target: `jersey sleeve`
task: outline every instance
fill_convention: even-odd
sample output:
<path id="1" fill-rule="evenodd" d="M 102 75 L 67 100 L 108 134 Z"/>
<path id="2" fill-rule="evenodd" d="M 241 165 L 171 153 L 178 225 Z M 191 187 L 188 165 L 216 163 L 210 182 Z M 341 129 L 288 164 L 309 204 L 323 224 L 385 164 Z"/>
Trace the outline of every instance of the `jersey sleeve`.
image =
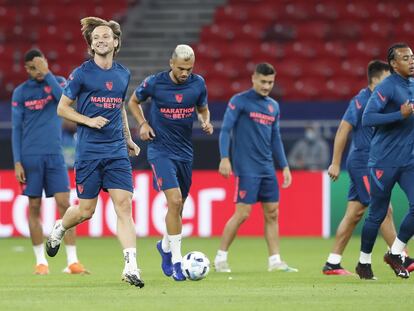
<path id="1" fill-rule="evenodd" d="M 288 166 L 283 144 L 280 133 L 280 114 L 278 113 L 276 117 L 275 121 L 272 126 L 272 151 L 280 168 L 284 168 Z"/>
<path id="2" fill-rule="evenodd" d="M 80 92 L 82 83 L 82 76 L 80 67 L 78 67 L 70 74 L 68 79 L 67 84 L 63 91 L 63 94 L 69 98 L 73 100 L 75 100 L 78 96 Z"/>
<path id="3" fill-rule="evenodd" d="M 49 73 L 45 75 L 45 80 L 47 84 L 51 87 L 51 91 L 54 98 L 55 98 L 56 102 L 59 102 L 63 89 L 66 85 L 66 80 L 63 78 L 54 76 L 50 71 Z"/>
<path id="4" fill-rule="evenodd" d="M 358 120 L 362 117 L 363 107 L 358 98 L 353 98 L 350 102 L 347 109 L 344 114 L 342 120 L 346 121 L 352 125 L 355 128 L 358 124 Z"/>
<path id="5" fill-rule="evenodd" d="M 155 86 L 155 82 L 156 78 L 155 75 L 151 75 L 143 80 L 143 82 L 136 88 L 135 93 L 137 99 L 141 102 L 145 101 L 146 99 L 153 96 Z"/>
<path id="6" fill-rule="evenodd" d="M 362 121 L 363 126 L 375 126 L 382 125 L 395 122 L 403 119 L 400 110 L 394 112 L 388 113 L 384 113 L 384 109 L 392 97 L 393 95 L 393 88 L 389 85 L 385 83 L 381 83 L 375 88 L 373 93 L 368 101 L 367 106 L 363 114 Z"/>
<path id="7" fill-rule="evenodd" d="M 201 90 L 200 95 L 196 104 L 198 107 L 202 107 L 207 106 L 208 102 L 207 97 L 207 88 L 204 80 L 202 79 L 200 84 L 202 85 L 200 86 Z"/>
<path id="8" fill-rule="evenodd" d="M 14 90 L 12 97 L 12 148 L 14 163 L 21 162 L 21 152 L 22 134 L 22 130 L 24 114 L 24 101 L 22 96 L 22 92 L 20 88 Z"/>
<path id="9" fill-rule="evenodd" d="M 128 72 L 128 80 L 127 85 L 123 94 L 123 101 L 125 101 L 126 96 L 128 88 L 128 86 L 130 82 L 131 75 L 129 71 Z"/>
<path id="10" fill-rule="evenodd" d="M 239 116 L 242 111 L 243 107 L 243 103 L 234 96 L 229 102 L 225 112 L 221 129 L 219 137 L 219 144 L 220 154 L 221 158 L 229 157 L 230 139 L 231 132 L 234 125 L 239 117 Z"/>

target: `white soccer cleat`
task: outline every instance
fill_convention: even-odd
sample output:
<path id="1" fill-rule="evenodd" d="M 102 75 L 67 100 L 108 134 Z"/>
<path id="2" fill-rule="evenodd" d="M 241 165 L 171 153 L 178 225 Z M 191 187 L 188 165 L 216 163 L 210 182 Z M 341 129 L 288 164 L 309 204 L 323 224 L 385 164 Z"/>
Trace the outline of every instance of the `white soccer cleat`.
<path id="1" fill-rule="evenodd" d="M 230 273 L 231 271 L 230 267 L 227 261 L 215 261 L 214 263 L 214 267 L 216 272 L 225 273 Z"/>
<path id="2" fill-rule="evenodd" d="M 276 263 L 269 265 L 268 270 L 270 272 L 274 271 L 287 272 L 298 272 L 299 270 L 295 268 L 291 267 L 288 266 L 287 263 L 283 262 L 278 262 L 280 263 Z"/>
<path id="3" fill-rule="evenodd" d="M 139 269 L 135 269 L 137 270 L 129 271 L 125 271 L 122 273 L 121 280 L 126 282 L 137 287 L 142 288 L 144 287 L 144 282 L 141 278 Z"/>
<path id="4" fill-rule="evenodd" d="M 46 250 L 47 254 L 51 257 L 54 257 L 57 253 L 59 249 L 64 233 L 62 229 L 62 220 L 60 219 L 58 220 L 57 220 L 53 228 L 51 233 L 46 242 Z"/>

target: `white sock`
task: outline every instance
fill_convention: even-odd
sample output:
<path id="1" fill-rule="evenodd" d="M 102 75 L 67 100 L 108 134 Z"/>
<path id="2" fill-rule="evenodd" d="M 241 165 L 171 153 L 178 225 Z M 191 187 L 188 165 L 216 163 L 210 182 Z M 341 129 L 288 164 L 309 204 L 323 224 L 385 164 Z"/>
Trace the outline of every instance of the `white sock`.
<path id="1" fill-rule="evenodd" d="M 56 234 L 56 238 L 57 237 L 61 240 L 63 237 L 66 231 L 66 230 L 63 226 L 62 220 L 54 229 L 54 233 Z M 53 231 L 52 232 L 53 234 Z"/>
<path id="2" fill-rule="evenodd" d="M 170 248 L 172 255 L 172 263 L 182 262 L 181 248 L 181 244 L 182 234 L 179 234 L 175 235 L 168 235 L 169 242 Z"/>
<path id="3" fill-rule="evenodd" d="M 331 264 L 340 264 L 342 257 L 342 255 L 333 253 L 330 253 L 328 257 L 327 262 Z"/>
<path id="4" fill-rule="evenodd" d="M 361 251 L 360 254 L 359 262 L 362 264 L 371 264 L 372 261 L 371 258 L 372 253 L 370 253 L 368 254 Z"/>
<path id="5" fill-rule="evenodd" d="M 166 252 L 171 252 L 170 246 L 169 244 L 168 235 L 166 234 L 164 234 L 162 239 L 161 246 L 163 251 Z"/>
<path id="6" fill-rule="evenodd" d="M 219 250 L 218 249 L 217 254 L 215 258 L 215 262 L 223 262 L 227 261 L 228 253 L 228 251 Z"/>
<path id="7" fill-rule="evenodd" d="M 124 271 L 126 272 L 129 271 L 133 271 L 139 269 L 137 268 L 136 253 L 136 248 L 127 248 L 123 250 L 123 251 L 125 263 Z"/>
<path id="8" fill-rule="evenodd" d="M 74 263 L 80 262 L 78 260 L 77 254 L 76 247 L 75 245 L 74 245 L 65 245 L 67 258 L 67 262 L 68 266 Z"/>
<path id="9" fill-rule="evenodd" d="M 48 263 L 45 256 L 44 248 L 44 244 L 43 243 L 38 245 L 33 245 L 33 249 L 35 254 L 36 260 L 36 265 L 42 264 L 47 265 L 48 265 Z"/>
<path id="10" fill-rule="evenodd" d="M 391 247 L 391 254 L 397 255 L 401 255 L 406 245 L 407 244 L 403 242 L 397 238 L 396 238 L 393 243 Z"/>
<path id="11" fill-rule="evenodd" d="M 281 258 L 280 254 L 275 254 L 271 256 L 269 256 L 268 261 L 269 265 L 272 265 L 277 264 L 282 262 L 281 259 Z"/>

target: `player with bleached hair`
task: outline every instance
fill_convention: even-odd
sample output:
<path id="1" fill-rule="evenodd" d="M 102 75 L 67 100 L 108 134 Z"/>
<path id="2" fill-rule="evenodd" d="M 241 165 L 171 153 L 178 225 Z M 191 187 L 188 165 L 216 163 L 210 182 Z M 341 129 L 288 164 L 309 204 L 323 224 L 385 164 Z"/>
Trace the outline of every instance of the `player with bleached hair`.
<path id="1" fill-rule="evenodd" d="M 88 46 L 91 58 L 73 71 L 58 106 L 58 114 L 63 117 L 78 124 L 78 140 L 76 150 L 76 187 L 80 205 L 70 207 L 62 219 L 57 221 L 49 238 L 46 245 L 49 256 L 55 256 L 58 251 L 61 240 L 67 230 L 91 218 L 95 211 L 100 190 L 109 191 L 117 216 L 117 235 L 123 249 L 123 255 L 125 262 L 122 279 L 130 284 L 141 288 L 145 285 L 141 278 L 136 259 L 136 236 L 134 223 L 132 217 L 132 198 L 133 190 L 131 165 L 128 156 L 128 151 L 131 156 L 138 156 L 140 148 L 132 141 L 128 125 L 124 101 L 130 78 L 130 71 L 120 64 L 114 61 L 114 57 L 119 51 L 121 44 L 121 27 L 116 21 L 108 21 L 95 17 L 88 17 L 81 20 L 82 32 Z M 71 107 L 77 101 L 76 110 Z"/>
<path id="2" fill-rule="evenodd" d="M 210 115 L 207 103 L 207 90 L 204 80 L 201 76 L 192 73 L 195 61 L 195 56 L 193 50 L 190 46 L 182 44 L 175 47 L 170 60 L 170 70 L 161 72 L 146 78 L 135 91 L 129 102 L 130 109 L 139 125 L 141 140 L 149 141 L 147 157 L 153 172 L 153 184 L 155 189 L 164 192 L 167 200 L 168 209 L 165 220 L 166 224 L 166 231 L 162 240 L 157 243 L 157 248 L 162 258 L 162 269 L 165 275 L 177 281 L 182 281 L 186 279 L 182 272 L 181 266 L 182 260 L 181 250 L 183 205 L 189 193 L 192 179 L 192 172 L 193 150 L 191 141 L 193 122 L 196 113 L 201 124 L 202 130 L 209 135 L 213 133 L 213 127 L 210 121 Z M 147 98 L 151 98 L 152 102 L 149 120 L 145 118 L 141 105 Z"/>

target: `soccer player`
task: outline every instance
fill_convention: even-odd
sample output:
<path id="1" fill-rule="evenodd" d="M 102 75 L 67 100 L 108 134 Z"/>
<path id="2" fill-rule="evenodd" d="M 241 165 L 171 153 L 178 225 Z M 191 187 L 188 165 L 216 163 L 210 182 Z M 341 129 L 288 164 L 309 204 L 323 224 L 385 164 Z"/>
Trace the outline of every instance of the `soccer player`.
<path id="1" fill-rule="evenodd" d="M 207 92 L 205 82 L 201 76 L 192 73 L 195 61 L 195 54 L 190 46 L 182 44 L 177 46 L 173 52 L 170 61 L 171 70 L 161 72 L 146 78 L 135 91 L 129 102 L 129 107 L 140 127 L 140 138 L 145 141 L 149 141 L 147 157 L 153 172 L 153 185 L 156 190 L 163 191 L 166 197 L 168 209 L 165 220 L 166 224 L 166 231 L 162 240 L 157 243 L 157 248 L 162 258 L 162 270 L 166 276 L 172 276 L 175 281 L 182 281 L 186 279 L 181 270 L 182 257 L 181 253 L 182 223 L 181 217 L 184 203 L 188 195 L 192 179 L 192 171 L 193 151 L 191 139 L 193 123 L 196 113 L 201 124 L 202 130 L 209 135 L 213 133 L 213 127 L 210 121 L 210 115 L 207 103 Z M 150 96 L 152 101 L 149 122 L 145 118 L 141 105 Z"/>
<path id="2" fill-rule="evenodd" d="M 390 75 L 390 68 L 388 64 L 377 60 L 370 62 L 367 69 L 368 83 L 368 87 L 362 89 L 350 102 L 337 131 L 334 143 L 334 152 L 331 164 L 328 169 L 328 174 L 334 182 L 339 178 L 342 156 L 350 133 L 352 133 L 352 142 L 347 160 L 347 168 L 351 179 L 348 195 L 348 202 L 346 212 L 337 230 L 335 241 L 333 248 L 322 271 L 326 275 L 353 275 L 341 266 L 341 261 L 343 252 L 351 236 L 354 229 L 361 219 L 369 203 L 369 180 L 368 157 L 370 146 L 370 142 L 374 129 L 371 127 L 362 127 L 362 115 L 368 101 L 375 87 L 385 78 Z M 390 205 L 389 210 L 380 228 L 383 236 L 390 248 L 396 236 L 396 232 L 392 216 L 392 209 Z M 414 264 L 410 257 L 405 260 L 406 267 L 411 270 L 414 269 Z"/>
<path id="3" fill-rule="evenodd" d="M 49 273 L 48 263 L 44 253 L 42 225 L 40 215 L 42 191 L 45 190 L 46 197 L 54 197 L 61 217 L 69 206 L 69 182 L 67 170 L 63 156 L 61 136 L 62 132 L 62 120 L 56 115 L 57 104 L 62 94 L 62 88 L 67 83 L 63 77 L 56 76 L 49 70 L 47 61 L 40 50 L 32 49 L 24 55 L 25 67 L 30 79 L 19 85 L 14 91 L 12 99 L 12 143 L 16 177 L 22 188 L 22 193 L 29 197 L 29 230 L 36 259 L 35 274 L 44 275 Z M 65 273 L 79 274 L 88 272 L 78 260 L 75 243 L 75 230 L 70 230 L 65 238 L 67 258 L 67 266 L 64 270 Z"/>
<path id="4" fill-rule="evenodd" d="M 252 88 L 244 92 L 235 95 L 230 99 L 224 118 L 219 138 L 219 143 L 221 159 L 219 167 L 219 173 L 228 179 L 232 171 L 232 164 L 236 178 L 236 209 L 233 215 L 226 224 L 224 229 L 220 247 L 215 258 L 214 264 L 217 272 L 231 272 L 227 261 L 228 250 L 236 235 L 239 227 L 249 216 L 253 203 L 261 202 L 264 214 L 264 224 L 265 238 L 267 243 L 269 256 L 268 261 L 268 271 L 274 271 L 297 272 L 298 270 L 290 267 L 281 260 L 279 248 L 278 218 L 279 196 L 278 184 L 275 173 L 275 169 L 272 156 L 274 155 L 278 164 L 283 170 L 283 188 L 289 187 L 292 180 L 279 130 L 279 119 L 280 115 L 279 106 L 275 100 L 268 96 L 273 87 L 276 73 L 272 65 L 265 62 L 257 65 L 252 76 Z M 232 133 L 232 163 L 229 158 L 230 137 Z"/>
<path id="5" fill-rule="evenodd" d="M 113 202 L 117 218 L 117 236 L 122 246 L 125 264 L 121 279 L 140 288 L 144 286 L 136 260 L 136 237 L 134 223 L 132 217 L 132 170 L 128 155 L 139 155 L 139 147 L 131 140 L 124 103 L 125 96 L 130 78 L 130 71 L 113 60 L 121 45 L 121 32 L 120 25 L 114 21 L 108 21 L 95 17 L 86 17 L 81 20 L 82 32 L 89 48 L 89 53 L 93 57 L 74 70 L 69 79 L 58 106 L 58 114 L 63 117 L 78 124 L 78 136 L 75 167 L 76 171 L 76 187 L 80 205 L 70 207 L 62 219 L 57 221 L 49 238 L 46 245 L 48 255 L 52 257 L 56 255 L 62 238 L 67 230 L 91 218 L 95 210 L 100 190 L 108 191 Z M 76 110 L 71 107 L 77 101 Z"/>
<path id="6" fill-rule="evenodd" d="M 361 251 L 356 271 L 361 279 L 375 279 L 371 265 L 371 254 L 379 228 L 387 213 L 393 187 L 397 181 L 407 196 L 410 208 L 402 223 L 397 237 L 391 247 L 384 257 L 385 262 L 391 266 L 397 276 L 403 278 L 409 278 L 409 273 L 404 265 L 404 259 L 402 252 L 408 241 L 414 233 L 414 190 L 412 186 L 414 175 L 413 141 L 414 133 L 414 122 L 412 102 L 414 101 L 414 84 L 411 77 L 414 73 L 414 56 L 409 46 L 403 43 L 393 44 L 389 49 L 387 58 L 391 71 L 391 75 L 382 81 L 375 89 L 368 102 L 362 118 L 362 125 L 375 127 L 371 143 L 369 155 L 370 189 L 371 196 L 368 215 L 363 226 L 361 240 Z"/>

